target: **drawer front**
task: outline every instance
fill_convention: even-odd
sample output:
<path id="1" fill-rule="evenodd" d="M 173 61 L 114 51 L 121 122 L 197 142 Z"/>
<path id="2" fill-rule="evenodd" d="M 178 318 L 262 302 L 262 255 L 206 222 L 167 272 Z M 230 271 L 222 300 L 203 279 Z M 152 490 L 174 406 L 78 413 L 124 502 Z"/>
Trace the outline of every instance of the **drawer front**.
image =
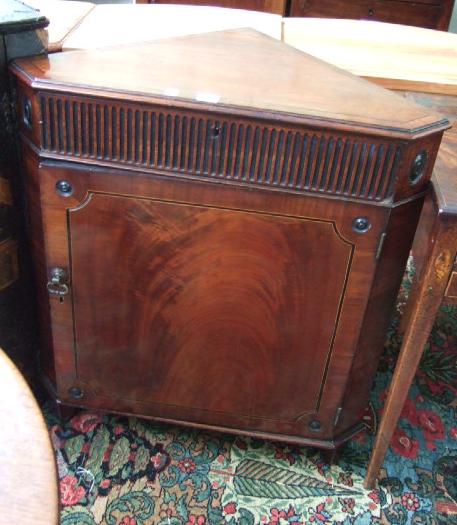
<path id="1" fill-rule="evenodd" d="M 443 7 L 438 3 L 433 4 L 390 0 L 353 0 L 349 1 L 333 0 L 292 0 L 290 16 L 303 17 L 341 18 L 356 19 L 363 19 L 418 26 L 428 28 L 437 28 L 443 13 Z"/>
<path id="2" fill-rule="evenodd" d="M 145 108 L 139 105 L 48 94 L 39 96 L 41 119 L 41 147 L 45 153 L 79 161 L 100 162 L 142 169 L 163 171 L 168 174 L 249 186 L 284 189 L 291 192 L 328 194 L 369 201 L 383 201 L 392 197 L 395 179 L 399 174 L 404 149 L 397 143 L 387 140 L 329 131 L 286 127 L 279 124 L 253 120 L 233 119 L 223 115 L 200 113 L 160 107 Z"/>

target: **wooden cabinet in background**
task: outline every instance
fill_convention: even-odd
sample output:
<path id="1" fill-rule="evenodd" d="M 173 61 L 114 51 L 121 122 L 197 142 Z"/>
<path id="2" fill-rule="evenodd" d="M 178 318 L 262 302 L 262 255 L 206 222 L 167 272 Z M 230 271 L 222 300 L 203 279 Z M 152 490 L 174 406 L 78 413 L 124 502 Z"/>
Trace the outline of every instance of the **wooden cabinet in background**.
<path id="1" fill-rule="evenodd" d="M 448 30 L 454 4 L 454 0 L 289 0 L 251 0 L 245 1 L 231 0 L 137 0 L 137 3 L 200 5 L 253 10 L 293 17 L 307 17 L 361 19 L 409 25 L 445 31 Z"/>
<path id="2" fill-rule="evenodd" d="M 346 18 L 351 19 L 361 19 L 409 25 L 447 31 L 452 13 L 454 0 L 416 0 L 412 1 L 406 0 L 291 0 L 288 16 L 295 17 Z"/>
<path id="3" fill-rule="evenodd" d="M 448 123 L 406 100 L 251 30 L 233 30 L 157 41 L 145 44 L 17 61 L 11 68 L 17 81 L 19 121 L 29 200 L 31 237 L 35 257 L 43 339 L 42 368 L 48 387 L 62 404 L 127 413 L 206 428 L 333 448 L 358 431 L 442 134 Z"/>

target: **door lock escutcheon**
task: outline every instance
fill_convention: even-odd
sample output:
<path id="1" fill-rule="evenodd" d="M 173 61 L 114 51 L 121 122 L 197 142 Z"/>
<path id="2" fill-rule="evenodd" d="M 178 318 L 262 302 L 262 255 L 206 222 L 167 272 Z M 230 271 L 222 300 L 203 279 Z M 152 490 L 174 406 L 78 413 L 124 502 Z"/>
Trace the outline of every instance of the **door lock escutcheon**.
<path id="1" fill-rule="evenodd" d="M 53 295 L 62 296 L 66 295 L 69 291 L 68 280 L 68 275 L 65 269 L 57 267 L 51 269 L 49 276 L 49 280 L 47 284 L 47 288 L 49 293 Z"/>

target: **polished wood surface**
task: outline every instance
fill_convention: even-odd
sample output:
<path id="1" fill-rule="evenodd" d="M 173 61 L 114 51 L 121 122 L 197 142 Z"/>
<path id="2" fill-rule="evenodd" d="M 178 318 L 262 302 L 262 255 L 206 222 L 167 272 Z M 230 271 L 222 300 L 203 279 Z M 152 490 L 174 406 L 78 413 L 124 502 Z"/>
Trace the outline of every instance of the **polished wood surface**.
<path id="1" fill-rule="evenodd" d="M 346 290 L 347 273 L 353 263 L 354 244 L 341 237 L 331 222 L 275 215 L 264 211 L 247 212 L 235 209 L 172 203 L 119 195 L 91 194 L 88 200 L 69 213 L 72 257 L 71 266 L 75 320 L 78 378 L 99 396 L 182 407 L 182 411 L 220 412 L 219 425 L 226 416 L 261 419 L 264 430 L 275 431 L 279 422 L 292 423 L 317 410 L 320 402 L 321 380 L 333 348 L 333 336 L 345 293 L 351 295 L 352 289 Z M 114 259 L 119 279 L 106 279 L 105 270 Z M 127 350 L 130 359 L 121 362 L 110 357 L 123 355 Z M 326 316 L 315 304 L 325 302 Z M 312 289 L 308 285 L 313 280 L 321 284 Z M 89 257 L 95 242 L 97 252 Z M 98 307 L 93 311 L 94 296 Z"/>
<path id="2" fill-rule="evenodd" d="M 343 428 L 348 425 L 366 409 L 367 403 L 372 385 L 372 379 L 376 373 L 386 337 L 388 327 L 402 280 L 406 263 L 410 252 L 409 247 L 413 240 L 417 224 L 411 217 L 418 217 L 421 211 L 423 199 L 413 201 L 393 210 L 390 219 L 382 249 L 382 257 L 378 266 L 365 316 L 366 321 L 360 337 L 346 388 L 346 393 L 344 402 L 347 409 L 342 413 L 339 424 Z"/>
<path id="3" fill-rule="evenodd" d="M 211 7 L 180 5 L 119 5 L 97 5 L 81 23 L 73 29 L 63 42 L 63 50 L 91 49 L 109 46 L 117 46 L 185 35 L 239 28 L 251 28 L 264 33 L 278 40 L 281 40 L 282 17 L 278 15 L 242 9 L 234 9 Z M 99 31 L 102 26 L 104 31 Z"/>
<path id="4" fill-rule="evenodd" d="M 82 160 L 97 165 L 140 167 L 147 171 L 159 169 L 172 176 L 176 175 L 246 187 L 284 188 L 293 193 L 313 193 L 321 195 L 335 195 L 350 199 L 372 202 L 400 201 L 426 189 L 440 138 L 440 134 L 409 144 L 392 140 L 359 137 L 339 131 L 330 132 L 297 125 L 283 126 L 278 123 L 236 117 L 232 112 L 224 114 L 175 110 L 162 106 L 155 106 L 150 110 L 139 104 L 99 100 L 97 104 L 71 95 L 42 94 L 33 111 L 41 112 L 40 125 L 35 124 L 31 130 L 22 125 L 25 134 L 52 157 L 76 161 Z M 423 151 L 429 152 L 421 179 L 412 185 L 407 177 L 399 178 L 395 176 L 401 164 L 411 166 Z"/>
<path id="5" fill-rule="evenodd" d="M 63 41 L 63 50 L 86 49 L 130 43 L 136 43 L 161 38 L 241 27 L 249 27 L 273 37 L 314 56 L 390 89 L 415 90 L 426 92 L 457 94 L 457 35 L 450 33 L 409 26 L 362 20 L 303 18 L 282 18 L 276 15 L 240 10 L 192 6 L 152 5 L 147 6 L 123 5 L 101 5 L 95 7 L 90 13 Z M 105 26 L 103 33 L 99 29 L 101 25 Z M 283 26 L 283 37 L 281 37 L 281 22 Z"/>
<path id="6" fill-rule="evenodd" d="M 72 91 L 81 93 L 98 92 L 107 97 L 116 97 L 115 93 L 128 93 L 129 100 L 153 100 L 168 104 L 191 103 L 197 107 L 244 109 L 254 116 L 254 111 L 271 114 L 270 118 L 298 116 L 309 125 L 328 125 L 373 134 L 396 137 L 418 137 L 430 129 L 445 129 L 447 122 L 415 105 L 407 103 L 396 95 L 355 77 L 252 30 L 234 30 L 158 41 L 140 45 L 67 54 L 63 53 L 16 62 L 16 70 L 26 69 L 36 88 L 57 89 L 63 82 L 72 86 Z M 144 68 L 144 64 L 155 64 L 150 68 Z"/>
<path id="7" fill-rule="evenodd" d="M 93 53 L 72 53 L 13 64 L 17 80 L 19 124 L 32 198 L 41 200 L 33 212 L 40 225 L 36 232 L 42 308 L 48 308 L 52 342 L 43 352 L 56 369 L 46 377 L 60 403 L 137 415 L 202 427 L 334 449 L 360 429 L 360 408 L 366 403 L 369 387 L 438 148 L 446 121 L 407 101 L 251 31 L 233 31 L 129 47 Z M 131 68 L 119 92 L 106 88 L 114 75 L 114 63 Z M 221 102 L 197 101 L 187 93 L 199 85 L 205 94 L 221 86 Z M 132 65 L 140 57 L 152 56 L 157 63 L 169 64 L 158 70 L 139 70 Z M 265 63 L 276 56 L 280 68 L 258 68 L 255 83 L 251 63 Z M 157 94 L 170 81 L 187 96 Z M 97 71 L 99 87 L 85 87 L 86 75 Z M 225 56 L 223 74 L 214 66 Z M 191 55 L 201 58 L 197 65 L 187 62 Z M 386 117 L 400 127 L 385 126 Z M 78 58 L 79 75 L 71 71 Z"/>
<path id="8" fill-rule="evenodd" d="M 27 204 L 27 222 L 28 242 L 33 263 L 31 280 L 34 284 L 35 309 L 38 323 L 38 346 L 41 350 L 39 360 L 40 372 L 49 384 L 56 385 L 56 378 L 54 356 L 50 350 L 52 346 L 52 327 L 50 315 L 49 294 L 44 285 L 47 281 L 46 257 L 41 206 L 41 197 L 39 181 L 32 176 L 34 159 L 29 150 L 22 145 L 21 151 L 23 163 Z"/>
<path id="9" fill-rule="evenodd" d="M 0 349 L 0 419 L 1 423 L 0 442 L 0 476 L 2 487 L 0 494 L 0 512 L 6 522 L 17 523 L 24 525 L 57 525 L 59 516 L 58 503 L 57 473 L 53 449 L 46 425 L 37 403 L 25 380 L 9 358 Z"/>
<path id="10" fill-rule="evenodd" d="M 355 349 L 359 325 L 376 265 L 373 256 L 389 210 L 362 204 L 328 203 L 318 198 L 295 198 L 282 193 L 267 194 L 174 179 L 163 182 L 160 178 L 96 169 L 89 171 L 45 163 L 31 175 L 40 182 L 42 196 L 48 267 L 71 268 L 73 297 L 50 298 L 59 395 L 61 402 L 215 426 L 288 437 L 296 442 L 326 439 L 331 446 L 335 408 L 352 362 L 348 348 Z M 369 215 L 373 225 L 367 235 L 357 234 L 352 228 L 353 215 Z M 294 384 L 294 369 L 307 376 L 309 367 L 320 380 L 313 384 Z M 54 191 L 60 178 L 72 183 L 75 192 L 64 198 Z M 275 389 L 278 383 L 303 390 L 304 396 L 284 396 Z M 119 261 L 114 280 L 106 275 L 105 266 L 114 260 Z M 327 287 L 328 274 L 340 280 L 340 291 Z M 319 271 L 322 276 L 318 293 L 309 289 L 310 278 L 314 283 Z M 81 401 L 72 398 L 70 392 L 75 385 L 85 393 Z M 308 423 L 316 417 L 321 424 L 319 431 L 309 432 Z M 280 253 L 307 261 L 297 268 Z M 261 336 L 261 326 L 275 340 L 275 346 Z M 302 310 L 315 321 L 303 327 Z M 181 258 L 190 253 L 196 256 L 199 266 L 193 266 L 191 257 Z M 135 374 L 133 383 L 127 382 L 126 369 Z M 74 354 L 73 322 L 79 347 Z M 251 387 L 258 393 L 247 403 Z M 214 251 L 200 248 L 209 241 Z M 149 368 L 144 381 L 138 375 Z M 318 294 L 326 295 L 329 300 L 323 303 Z M 333 266 L 333 260 L 338 260 L 343 268 Z M 176 402 L 167 404 L 165 394 Z M 169 263 L 160 270 L 165 256 Z M 232 378 L 221 386 L 222 377 Z M 109 359 L 106 350 L 118 357 Z M 219 391 L 234 394 L 221 397 Z M 302 295 L 294 290 L 299 283 Z M 288 282 L 293 274 L 295 285 Z"/>
<path id="11" fill-rule="evenodd" d="M 211 7 L 157 4 L 153 5 L 97 5 L 60 43 L 60 38 L 54 39 L 52 29 L 50 35 L 50 45 L 62 46 L 63 50 L 87 49 L 148 41 L 161 38 L 243 27 L 249 27 L 280 40 L 283 25 L 283 40 L 288 44 L 355 74 L 369 79 L 388 88 L 453 94 L 457 94 L 457 35 L 442 31 L 438 32 L 423 28 L 363 20 L 354 20 L 315 18 L 282 18 L 277 15 L 237 9 L 228 9 Z M 67 12 L 53 11 L 51 29 L 67 24 Z M 34 0 L 41 3 L 47 0 Z"/>
<path id="12" fill-rule="evenodd" d="M 290 17 L 305 17 L 360 19 L 373 20 L 421 27 L 439 30 L 447 31 L 450 22 L 454 0 L 417 0 L 411 1 L 399 0 L 291 0 L 289 13 Z"/>
<path id="13" fill-rule="evenodd" d="M 284 18 L 284 42 L 319 58 L 390 89 L 394 89 L 457 95 L 457 35 L 455 34 L 414 27 L 377 22 L 353 20 L 312 19 L 292 19 Z"/>

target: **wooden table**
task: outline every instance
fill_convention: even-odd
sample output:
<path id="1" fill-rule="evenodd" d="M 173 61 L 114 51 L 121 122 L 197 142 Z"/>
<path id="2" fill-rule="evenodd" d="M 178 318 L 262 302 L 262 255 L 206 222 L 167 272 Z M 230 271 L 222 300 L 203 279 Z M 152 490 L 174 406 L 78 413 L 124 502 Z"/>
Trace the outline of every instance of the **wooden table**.
<path id="1" fill-rule="evenodd" d="M 339 20 L 285 19 L 283 37 L 285 42 L 385 87 L 396 90 L 419 103 L 434 109 L 447 116 L 451 122 L 457 122 L 457 35 L 412 27 L 371 22 Z M 416 372 L 439 307 L 443 299 L 457 303 L 457 128 L 445 133 L 434 172 L 432 190 L 426 200 L 413 247 L 417 271 L 407 308 L 402 323 L 405 335 L 366 475 L 365 486 L 371 489 L 378 474 Z"/>
<path id="2" fill-rule="evenodd" d="M 432 191 L 425 202 L 413 249 L 416 265 L 416 273 L 402 322 L 405 333 L 401 349 L 394 373 L 365 479 L 365 486 L 371 489 L 378 474 L 418 367 L 438 310 L 443 300 L 457 305 L 457 128 L 445 133 L 435 168 Z"/>
<path id="3" fill-rule="evenodd" d="M 296 19 L 283 19 L 283 40 L 288 44 L 385 87 L 391 89 L 443 94 L 457 96 L 457 34 L 448 33 L 415 27 L 369 21 L 295 18 Z"/>
<path id="4" fill-rule="evenodd" d="M 264 13 L 238 9 L 230 9 L 214 7 L 175 5 L 97 5 L 84 19 L 62 42 L 63 51 L 78 49 L 91 49 L 100 47 L 126 45 L 160 39 L 207 32 L 249 27 L 266 34 L 276 39 L 281 39 L 281 16 L 268 13 Z"/>
<path id="5" fill-rule="evenodd" d="M 57 477 L 54 453 L 46 425 L 35 398 L 21 374 L 4 352 L 0 350 L 0 481 L 1 485 L 0 496 L 0 515 L 3 523 L 13 523 L 23 525 L 54 525 L 59 522 Z"/>

